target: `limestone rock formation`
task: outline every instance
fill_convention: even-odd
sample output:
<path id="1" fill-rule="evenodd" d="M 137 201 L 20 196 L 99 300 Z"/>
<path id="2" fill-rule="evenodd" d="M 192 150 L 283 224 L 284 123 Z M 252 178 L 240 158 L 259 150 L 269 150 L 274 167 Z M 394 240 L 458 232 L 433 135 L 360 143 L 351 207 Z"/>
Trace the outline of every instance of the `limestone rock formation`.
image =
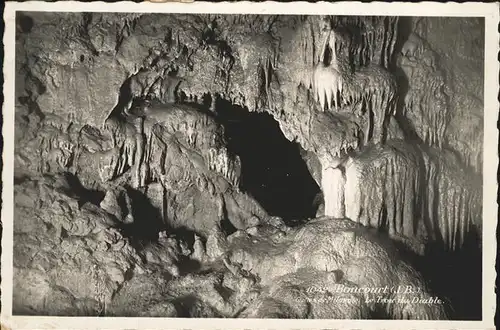
<path id="1" fill-rule="evenodd" d="M 482 45 L 469 45 L 471 38 L 480 40 L 485 31 L 479 20 L 468 18 L 407 18 L 388 17 L 114 13 L 70 13 L 24 12 L 17 16 L 15 133 L 14 314 L 199 317 L 368 318 L 431 319 L 478 317 L 482 314 L 468 307 L 480 301 L 452 285 L 442 292 L 435 292 L 440 265 L 446 264 L 446 256 L 479 250 L 482 221 Z M 263 136 L 275 129 L 267 151 L 247 136 Z M 271 125 L 250 126 L 249 113 L 256 118 Z M 434 276 L 421 267 L 431 261 L 437 265 Z M 459 31 L 452 38 L 443 39 L 441 31 Z M 375 293 L 365 288 L 381 288 Z"/>
<path id="2" fill-rule="evenodd" d="M 399 261 L 396 253 L 388 241 L 380 238 L 372 231 L 349 220 L 322 217 L 311 221 L 299 229 L 280 230 L 276 228 L 257 232 L 253 235 L 238 232 L 229 237 L 232 245 L 230 259 L 233 263 L 239 264 L 243 270 L 256 275 L 264 287 L 263 294 L 250 305 L 244 313 L 247 317 L 323 318 L 347 319 L 370 318 L 383 310 L 384 317 L 403 319 L 438 319 L 445 316 L 445 310 L 443 305 L 429 307 L 422 303 L 413 303 L 417 300 L 424 301 L 432 297 L 426 290 L 424 281 L 413 269 L 403 262 Z M 414 288 L 420 292 L 405 303 L 404 288 Z"/>

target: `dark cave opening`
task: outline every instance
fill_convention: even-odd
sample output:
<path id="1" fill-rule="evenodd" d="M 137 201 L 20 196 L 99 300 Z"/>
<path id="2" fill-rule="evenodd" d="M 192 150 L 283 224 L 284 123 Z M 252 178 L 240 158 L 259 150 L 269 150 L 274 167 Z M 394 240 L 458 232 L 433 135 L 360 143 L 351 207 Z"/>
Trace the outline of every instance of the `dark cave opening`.
<path id="1" fill-rule="evenodd" d="M 450 315 L 451 319 L 470 320 L 478 320 L 482 319 L 482 251 L 480 242 L 480 238 L 474 230 L 465 238 L 464 244 L 461 248 L 455 251 L 445 251 L 442 246 L 429 246 L 426 252 L 425 257 L 420 260 L 420 269 L 424 277 L 429 279 L 429 286 L 438 294 L 450 300 L 451 308 Z"/>
<path id="2" fill-rule="evenodd" d="M 167 228 L 158 209 L 153 206 L 151 202 L 141 190 L 135 189 L 129 186 L 125 186 L 126 189 L 131 201 L 131 211 L 134 221 L 128 224 L 124 223 L 121 227 L 122 232 L 125 236 L 130 238 L 133 246 L 140 247 L 145 245 L 158 239 L 158 233 Z"/>
<path id="3" fill-rule="evenodd" d="M 139 251 L 150 245 L 157 243 L 161 232 L 165 231 L 169 237 L 175 238 L 186 243 L 188 247 L 193 245 L 195 232 L 187 227 L 181 226 L 172 227 L 168 219 L 164 218 L 160 209 L 152 203 L 143 188 L 134 188 L 128 185 L 123 185 L 130 201 L 128 206 L 124 196 L 120 196 L 118 201 L 125 215 L 129 210 L 134 222 L 122 222 L 117 226 L 123 236 L 130 240 L 131 245 Z M 183 258 L 183 264 L 180 270 L 183 272 L 188 272 L 197 269 L 198 265 L 188 258 Z"/>
<path id="4" fill-rule="evenodd" d="M 482 250 L 478 233 L 474 230 L 465 237 L 463 247 L 452 252 L 446 248 L 443 242 L 428 243 L 423 255 L 418 255 L 409 249 L 403 243 L 393 240 L 398 252 L 403 259 L 409 261 L 414 268 L 419 272 L 426 281 L 426 285 L 435 296 L 440 298 L 445 304 L 447 314 L 450 320 L 481 320 L 482 316 Z M 379 232 L 381 236 L 390 237 L 385 233 Z"/>
<path id="5" fill-rule="evenodd" d="M 33 18 L 23 13 L 16 13 L 16 19 L 17 31 L 21 33 L 30 33 L 34 25 L 34 21 Z"/>
<path id="6" fill-rule="evenodd" d="M 71 188 L 74 194 L 75 194 L 79 197 L 78 204 L 80 208 L 83 205 L 88 202 L 94 205 L 99 206 L 100 202 L 105 198 L 105 192 L 97 189 L 91 189 L 84 187 L 77 175 L 67 172 L 63 174 L 64 176 Z"/>
<path id="7" fill-rule="evenodd" d="M 301 157 L 299 145 L 286 139 L 280 129 L 278 122 L 268 113 L 249 112 L 224 100 L 218 100 L 216 106 L 217 116 L 224 126 L 229 150 L 240 157 L 242 169 L 240 188 L 254 197 L 270 215 L 277 216 L 290 223 L 296 220 L 314 217 L 316 213 L 315 197 L 320 193 L 320 189 L 310 174 L 305 162 Z"/>

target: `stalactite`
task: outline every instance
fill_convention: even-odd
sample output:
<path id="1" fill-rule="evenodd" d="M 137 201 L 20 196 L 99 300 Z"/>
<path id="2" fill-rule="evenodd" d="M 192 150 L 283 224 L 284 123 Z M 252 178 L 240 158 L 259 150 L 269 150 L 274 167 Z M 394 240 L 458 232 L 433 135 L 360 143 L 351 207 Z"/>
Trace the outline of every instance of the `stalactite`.
<path id="1" fill-rule="evenodd" d="M 336 35 L 334 31 L 328 31 L 324 38 L 317 63 L 313 72 L 313 88 L 316 100 L 321 104 L 321 111 L 324 111 L 326 105 L 327 109 L 332 108 L 334 104 L 337 110 L 341 102 L 337 96 L 342 93 L 343 80 L 342 75 L 339 71 L 336 50 Z M 331 59 L 326 58 L 328 49 L 329 50 Z M 329 59 L 329 64 L 324 62 Z"/>
<path id="2" fill-rule="evenodd" d="M 436 177 L 440 193 L 437 197 L 438 210 L 433 217 L 439 217 L 441 212 L 442 219 L 438 222 L 445 234 L 443 238 L 446 246 L 451 249 L 455 249 L 461 246 L 468 231 L 463 229 L 468 229 L 477 224 L 480 217 L 481 208 L 480 204 L 475 202 L 480 198 L 480 192 L 470 180 L 464 170 L 460 169 L 456 164 L 450 165 L 450 161 L 454 161 L 453 157 L 444 155 L 433 154 L 436 165 L 435 170 L 439 172 Z"/>
<path id="3" fill-rule="evenodd" d="M 322 64 L 320 64 L 315 68 L 313 76 L 314 92 L 316 100 L 320 103 L 321 111 L 324 111 L 326 105 L 326 109 L 330 109 L 335 106 L 337 110 L 339 106 L 339 100 L 338 95 L 342 92 L 343 86 L 343 79 L 341 74 L 336 70 L 334 66 L 325 66 Z"/>
<path id="4" fill-rule="evenodd" d="M 441 240 L 448 250 L 460 249 L 472 227 L 480 223 L 481 212 L 480 193 L 469 180 L 463 170 L 453 162 L 453 157 L 439 154 L 435 152 L 430 153 L 408 145 L 402 141 L 391 141 L 387 147 L 373 147 L 354 159 L 349 160 L 346 165 L 345 190 L 345 213 L 347 217 L 366 225 L 378 228 L 385 228 L 390 234 L 416 240 Z"/>
<path id="5" fill-rule="evenodd" d="M 354 168 L 361 172 L 353 179 L 361 183 L 362 188 L 354 188 L 353 184 L 349 183 L 351 179 L 352 169 L 347 169 L 348 174 L 347 181 L 351 189 L 349 193 L 350 197 L 346 198 L 346 202 L 354 202 L 353 206 L 360 209 L 348 212 L 352 214 L 360 214 L 361 223 L 375 227 L 386 225 L 389 232 L 410 237 L 414 237 L 413 226 L 414 217 L 419 215 L 412 208 L 418 196 L 418 189 L 413 182 L 419 175 L 418 161 L 406 159 L 399 146 L 395 149 L 390 149 L 375 151 L 378 155 L 365 155 L 367 162 L 376 162 L 369 165 L 363 160 Z M 356 194 L 352 189 L 361 189 Z M 358 176 L 367 179 L 359 181 Z M 350 209 L 351 205 L 346 205 L 346 209 Z M 360 202 L 352 199 L 359 198 Z"/>

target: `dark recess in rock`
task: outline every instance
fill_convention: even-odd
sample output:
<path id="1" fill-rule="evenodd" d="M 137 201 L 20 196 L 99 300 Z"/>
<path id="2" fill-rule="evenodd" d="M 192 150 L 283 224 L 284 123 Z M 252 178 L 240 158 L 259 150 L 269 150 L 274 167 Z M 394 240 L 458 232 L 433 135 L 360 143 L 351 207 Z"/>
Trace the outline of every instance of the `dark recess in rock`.
<path id="1" fill-rule="evenodd" d="M 166 229 L 166 226 L 159 212 L 142 192 L 127 185 L 126 189 L 131 199 L 131 205 L 132 215 L 135 220 L 132 224 L 125 224 L 123 227 L 124 235 L 131 238 L 134 246 L 142 246 L 157 240 L 159 232 Z"/>
<path id="2" fill-rule="evenodd" d="M 320 191 L 319 187 L 311 176 L 306 165 L 300 155 L 299 146 L 294 142 L 288 141 L 283 135 L 278 124 L 271 115 L 264 113 L 252 113 L 230 104 L 226 101 L 221 101 L 216 105 L 217 116 L 224 126 L 229 149 L 241 158 L 242 169 L 240 186 L 242 190 L 249 192 L 264 208 L 270 215 L 282 217 L 286 221 L 291 222 L 314 217 L 317 210 L 314 205 L 313 200 Z"/>
<path id="3" fill-rule="evenodd" d="M 27 15 L 22 15 L 24 14 L 20 13 L 18 15 L 18 24 L 19 32 L 24 33 L 29 33 L 33 27 L 34 25 L 34 19 Z"/>

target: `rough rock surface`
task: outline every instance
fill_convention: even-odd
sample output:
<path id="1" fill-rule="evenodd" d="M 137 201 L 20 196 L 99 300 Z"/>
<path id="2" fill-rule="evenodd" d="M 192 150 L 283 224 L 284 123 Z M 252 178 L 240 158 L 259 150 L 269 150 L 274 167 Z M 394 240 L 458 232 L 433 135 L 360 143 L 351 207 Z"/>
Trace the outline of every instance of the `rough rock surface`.
<path id="1" fill-rule="evenodd" d="M 96 205 L 71 192 L 70 182 L 63 176 L 48 176 L 35 180 L 25 179 L 16 186 L 15 242 L 14 314 L 154 316 L 229 317 L 242 313 L 250 317 L 276 317 L 265 305 L 270 298 L 286 300 L 289 295 L 288 290 L 305 290 L 313 284 L 317 286 L 346 285 L 350 287 L 412 287 L 422 289 L 422 299 L 429 298 L 424 283 L 415 271 L 398 259 L 388 240 L 379 238 L 372 232 L 350 220 L 317 219 L 298 229 L 288 227 L 275 218 L 270 225 L 261 225 L 234 233 L 227 239 L 216 232 L 210 234 L 206 244 L 205 268 L 187 274 L 185 269 L 188 259 L 196 263 L 193 251 L 175 237 L 160 233 L 156 242 L 138 246 L 125 237 L 117 224 L 117 218 Z M 353 295 L 346 309 L 320 302 L 313 291 L 308 304 L 296 314 L 286 314 L 287 308 L 278 310 L 285 317 L 319 317 L 346 318 L 362 317 L 376 312 L 376 303 L 366 304 L 367 295 Z M 386 317 L 405 318 L 441 318 L 443 311 L 441 305 L 438 309 L 409 304 L 401 307 L 388 307 Z"/>
<path id="2" fill-rule="evenodd" d="M 426 288 L 423 279 L 410 267 L 400 260 L 394 248 L 386 239 L 378 237 L 376 233 L 352 221 L 323 217 L 311 221 L 299 229 L 283 228 L 264 226 L 249 229 L 245 232 L 237 232 L 227 239 L 231 242 L 229 259 L 232 263 L 239 264 L 242 270 L 255 275 L 264 287 L 263 294 L 247 308 L 244 315 L 249 317 L 326 318 L 345 319 L 370 318 L 381 312 L 380 317 L 403 319 L 439 319 L 445 317 L 445 309 L 443 305 L 433 306 L 421 302 L 433 298 Z M 411 288 L 419 290 L 419 294 L 413 295 L 406 303 L 403 298 L 408 292 L 396 288 Z M 375 288 L 379 288 L 381 292 L 369 292 Z M 421 301 L 417 304 L 413 299 Z"/>
<path id="3" fill-rule="evenodd" d="M 460 252 L 470 237 L 481 230 L 482 112 L 482 47 L 469 47 L 468 40 L 482 40 L 481 22 L 475 19 L 317 16 L 197 15 L 26 12 L 18 15 L 16 40 L 14 314 L 216 317 L 383 318 L 426 319 L 447 318 L 444 304 L 389 303 L 404 296 L 393 292 L 376 295 L 383 301 L 374 303 L 370 295 L 322 290 L 320 295 L 307 289 L 314 285 L 325 287 L 411 287 L 420 290 L 411 297 L 425 301 L 434 297 L 421 275 L 394 250 L 391 240 L 424 257 L 431 246 L 442 251 Z M 311 206 L 318 219 L 295 219 L 293 228 L 246 190 L 241 177 L 246 165 L 231 147 L 236 132 L 229 132 L 223 115 L 237 107 L 247 112 L 271 114 L 285 138 L 300 145 L 300 156 L 321 191 Z M 454 38 L 442 39 L 442 31 L 458 31 Z"/>
<path id="4" fill-rule="evenodd" d="M 462 162 L 471 167 L 480 174 L 482 170 L 483 116 L 483 97 L 484 89 L 482 75 L 476 73 L 484 71 L 484 49 L 483 45 L 484 24 L 480 18 L 472 19 L 462 23 L 455 20 L 444 18 L 429 19 L 412 19 L 413 31 L 403 47 L 399 64 L 408 77 L 409 92 L 406 96 L 406 112 L 420 138 L 430 145 L 448 148 L 458 153 Z M 456 37 L 452 38 L 442 37 L 451 31 Z M 431 33 L 437 30 L 443 31 L 443 33 Z"/>

